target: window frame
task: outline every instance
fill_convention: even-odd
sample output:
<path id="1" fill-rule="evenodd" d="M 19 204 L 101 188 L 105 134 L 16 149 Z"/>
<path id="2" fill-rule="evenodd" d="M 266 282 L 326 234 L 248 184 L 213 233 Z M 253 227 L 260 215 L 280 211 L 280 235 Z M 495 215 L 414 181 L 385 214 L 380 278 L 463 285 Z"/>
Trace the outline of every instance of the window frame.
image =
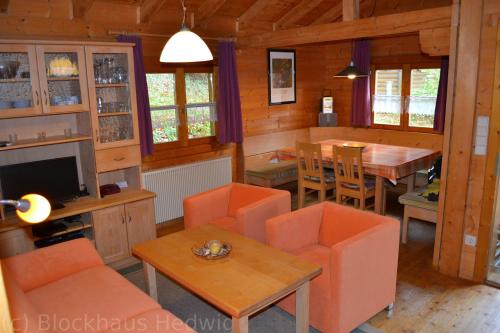
<path id="1" fill-rule="evenodd" d="M 215 126 L 215 122 L 212 123 L 214 135 L 210 136 L 198 138 L 189 138 L 188 131 L 188 125 L 186 105 L 187 100 L 185 86 L 185 73 L 212 73 L 212 82 L 211 93 L 213 97 L 213 101 L 217 102 L 217 78 L 218 68 L 214 65 L 206 66 L 167 67 L 160 70 L 149 71 L 148 74 L 175 73 L 175 85 L 176 89 L 175 93 L 178 112 L 179 126 L 177 127 L 178 141 L 156 143 L 154 144 L 156 151 L 161 151 L 198 145 L 208 144 L 212 145 L 217 143 L 217 126 Z"/>
<path id="2" fill-rule="evenodd" d="M 410 63 L 400 64 L 402 63 L 381 64 L 371 65 L 370 85 L 371 93 L 370 100 L 371 122 L 370 128 L 379 129 L 386 129 L 413 132 L 434 133 L 439 134 L 440 132 L 435 130 L 432 128 L 417 127 L 409 125 L 409 114 L 407 111 L 406 102 L 407 104 L 406 98 L 410 96 L 411 84 L 411 69 L 431 69 L 440 68 L 440 61 L 431 62 L 419 63 Z M 374 123 L 373 100 L 373 95 L 375 91 L 375 70 L 402 70 L 402 80 L 401 95 L 403 98 L 403 107 L 400 116 L 400 125 L 392 125 L 376 124 Z"/>

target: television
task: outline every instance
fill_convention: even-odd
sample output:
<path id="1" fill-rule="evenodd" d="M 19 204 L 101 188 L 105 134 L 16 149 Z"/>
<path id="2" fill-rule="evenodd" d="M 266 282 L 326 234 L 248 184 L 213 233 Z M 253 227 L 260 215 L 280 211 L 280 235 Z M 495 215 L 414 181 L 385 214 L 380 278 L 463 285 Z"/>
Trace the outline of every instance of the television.
<path id="1" fill-rule="evenodd" d="M 16 200 L 28 193 L 35 193 L 45 196 L 51 203 L 54 209 L 58 208 L 62 202 L 67 202 L 74 199 L 78 196 L 80 190 L 76 160 L 76 156 L 67 157 L 2 166 L 0 168 L 0 181 L 3 198 Z"/>

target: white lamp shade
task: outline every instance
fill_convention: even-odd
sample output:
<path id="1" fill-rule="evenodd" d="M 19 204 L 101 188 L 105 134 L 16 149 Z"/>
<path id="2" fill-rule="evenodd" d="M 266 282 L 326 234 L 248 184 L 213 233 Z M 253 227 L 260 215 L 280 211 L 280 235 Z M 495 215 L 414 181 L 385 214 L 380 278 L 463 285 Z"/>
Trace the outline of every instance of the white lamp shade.
<path id="1" fill-rule="evenodd" d="M 198 62 L 214 60 L 213 59 L 212 53 L 206 44 L 199 36 L 185 28 L 183 28 L 169 39 L 163 49 L 160 58 L 160 62 L 175 63 Z"/>

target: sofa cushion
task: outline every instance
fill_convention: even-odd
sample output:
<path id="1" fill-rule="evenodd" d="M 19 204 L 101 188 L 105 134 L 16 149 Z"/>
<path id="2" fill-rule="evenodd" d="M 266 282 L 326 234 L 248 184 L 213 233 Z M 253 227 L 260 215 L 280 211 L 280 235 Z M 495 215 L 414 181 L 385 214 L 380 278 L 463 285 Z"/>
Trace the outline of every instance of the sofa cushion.
<path id="1" fill-rule="evenodd" d="M 8 268 L 13 278 L 24 292 L 31 290 L 75 273 L 89 268 L 103 265 L 103 262 L 93 244 L 87 238 L 82 238 L 61 243 L 52 246 L 31 251 L 2 260 Z M 69 252 L 76 255 L 68 255 Z"/>
<path id="2" fill-rule="evenodd" d="M 228 209 L 228 216 L 236 217 L 238 209 L 252 204 L 270 196 L 275 193 L 267 189 L 255 186 L 243 184 L 234 183 L 231 189 L 231 192 Z"/>
<path id="3" fill-rule="evenodd" d="M 310 298 L 314 299 L 314 303 L 310 303 L 310 321 L 311 325 L 317 328 L 322 328 L 330 326 L 329 320 L 331 316 L 324 310 L 330 305 L 330 295 L 328 291 L 332 290 L 331 285 L 331 273 L 330 263 L 331 249 L 320 245 L 313 245 L 300 249 L 291 251 L 291 253 L 301 258 L 319 265 L 322 267 L 322 273 L 311 280 L 310 289 Z M 291 314 L 295 314 L 295 293 L 278 303 L 279 306 Z"/>
<path id="4" fill-rule="evenodd" d="M 95 332 L 106 330 L 113 324 L 148 311 L 161 308 L 156 302 L 116 272 L 105 266 L 100 266 L 84 270 L 31 291 L 26 294 L 33 305 L 50 320 L 50 328 L 55 332 L 67 332 L 70 323 L 70 331 Z"/>
<path id="5" fill-rule="evenodd" d="M 177 333 L 196 333 L 196 332 L 174 315 L 164 310 L 152 310 L 130 318 L 124 321 L 112 325 L 105 333 L 134 333 L 138 332 L 145 333 L 168 332 Z"/>
<path id="6" fill-rule="evenodd" d="M 214 220 L 212 223 L 224 229 L 235 232 L 239 232 L 237 228 L 237 222 L 236 218 L 232 217 L 224 217 Z"/>
<path id="7" fill-rule="evenodd" d="M 21 288 L 16 282 L 6 266 L 2 264 L 2 268 L 9 307 L 13 325 L 15 332 L 22 332 L 39 333 L 43 327 L 40 326 L 39 317 L 39 313 L 30 302 L 29 300 Z M 43 332 L 49 333 L 50 331 L 45 329 Z M 1 323 L 0 327 L 2 327 Z"/>

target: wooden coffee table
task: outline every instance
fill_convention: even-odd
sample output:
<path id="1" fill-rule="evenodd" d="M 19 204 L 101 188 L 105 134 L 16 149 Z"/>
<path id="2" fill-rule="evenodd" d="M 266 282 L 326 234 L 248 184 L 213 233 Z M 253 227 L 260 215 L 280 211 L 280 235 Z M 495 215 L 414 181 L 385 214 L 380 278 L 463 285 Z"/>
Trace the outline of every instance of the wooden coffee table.
<path id="1" fill-rule="evenodd" d="M 156 270 L 162 273 L 224 312 L 232 316 L 232 324 L 233 332 L 248 332 L 248 320 L 249 316 L 288 295 L 296 290 L 296 332 L 309 332 L 309 281 L 322 272 L 320 266 L 260 243 L 252 239 L 219 228 L 213 225 L 205 225 L 179 232 L 134 246 L 133 253 L 143 261 L 148 293 L 157 301 Z M 232 245 L 232 251 L 228 257 L 211 261 L 195 256 L 190 249 L 212 239 L 217 239 Z"/>

